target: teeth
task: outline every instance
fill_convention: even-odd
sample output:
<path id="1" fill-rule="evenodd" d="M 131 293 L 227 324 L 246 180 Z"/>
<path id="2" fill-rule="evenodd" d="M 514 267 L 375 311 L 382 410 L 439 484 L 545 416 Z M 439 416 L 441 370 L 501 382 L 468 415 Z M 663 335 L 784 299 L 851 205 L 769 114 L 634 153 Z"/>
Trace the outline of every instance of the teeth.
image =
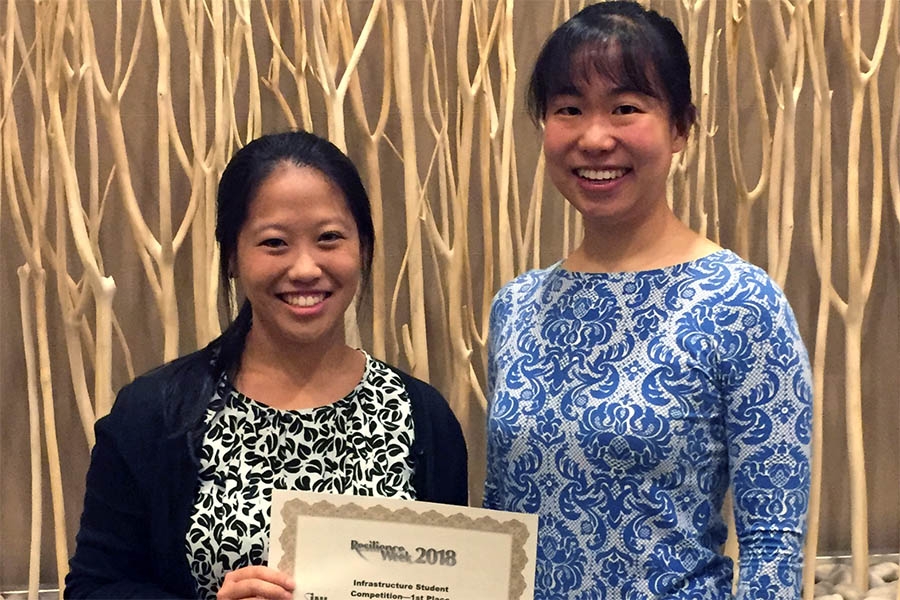
<path id="1" fill-rule="evenodd" d="M 579 176 L 587 179 L 596 180 L 612 180 L 621 177 L 626 173 L 626 169 L 611 169 L 601 170 L 582 168 L 575 171 Z"/>
<path id="2" fill-rule="evenodd" d="M 326 294 L 320 293 L 318 294 L 305 295 L 301 294 L 284 294 L 282 297 L 284 301 L 293 306 L 304 307 L 313 306 L 323 301 Z"/>

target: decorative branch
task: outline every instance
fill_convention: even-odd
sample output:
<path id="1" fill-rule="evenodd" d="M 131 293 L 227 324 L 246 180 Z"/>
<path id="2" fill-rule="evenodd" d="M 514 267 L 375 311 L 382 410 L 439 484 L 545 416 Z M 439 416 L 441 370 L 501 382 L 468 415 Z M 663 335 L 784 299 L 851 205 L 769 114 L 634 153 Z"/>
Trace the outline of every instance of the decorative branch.
<path id="1" fill-rule="evenodd" d="M 23 347 L 26 370 L 27 394 L 28 401 L 31 498 L 28 591 L 28 600 L 37 600 L 40 583 L 40 561 L 42 518 L 42 468 L 41 461 L 40 396 L 37 383 L 37 370 L 34 344 L 35 332 L 31 304 L 34 292 L 31 288 L 31 268 L 27 263 L 18 269 L 20 297 L 20 312 L 22 321 Z"/>
<path id="2" fill-rule="evenodd" d="M 377 121 L 374 128 L 370 128 L 362 90 L 357 69 L 353 70 L 348 87 L 353 113 L 364 135 L 364 166 L 375 232 L 384 232 L 383 196 L 381 177 L 381 161 L 379 155 L 379 145 L 386 127 L 392 98 L 391 72 L 392 66 L 391 43 L 382 43 L 383 59 L 383 82 L 382 99 Z M 384 244 L 375 244 L 372 260 L 371 280 L 372 292 L 372 339 L 371 350 L 375 356 L 387 359 L 385 327 L 387 323 L 385 275 L 385 259 Z M 378 13 L 378 20 L 381 25 L 381 36 L 385 42 L 390 39 L 390 22 L 387 8 L 385 4 Z M 342 48 L 345 63 L 349 65 L 354 50 L 351 43 L 352 35 L 341 36 Z M 351 31 L 348 12 L 344 11 L 344 31 Z"/>
<path id="3" fill-rule="evenodd" d="M 428 360 L 428 337 L 425 318 L 425 304 L 420 217 L 422 213 L 420 203 L 421 186 L 416 166 L 417 156 L 416 131 L 412 98 L 408 91 L 412 89 L 410 67 L 408 21 L 405 2 L 392 3 L 392 45 L 394 85 L 400 92 L 397 96 L 397 101 L 401 127 L 404 194 L 406 205 L 406 225 L 408 264 L 407 274 L 410 316 L 408 343 L 404 348 L 413 376 L 428 380 L 430 371 Z M 471 0 L 464 0 L 465 6 Z"/>
<path id="4" fill-rule="evenodd" d="M 812 148 L 813 152 L 810 181 L 810 220 L 812 248 L 820 280 L 815 343 L 813 359 L 813 406 L 811 436 L 812 441 L 811 464 L 811 487 L 807 522 L 808 526 L 803 577 L 803 600 L 812 600 L 815 589 L 815 561 L 810 559 L 817 555 L 820 525 L 822 479 L 824 379 L 827 354 L 827 339 L 829 327 L 830 299 L 834 291 L 832 280 L 833 226 L 833 176 L 831 149 L 831 92 L 824 56 L 825 11 L 817 10 L 815 14 L 816 24 L 812 24 L 808 11 L 804 19 L 804 29 L 814 92 L 814 104 Z"/>
<path id="5" fill-rule="evenodd" d="M 751 12 L 748 4 L 742 0 L 729 0 L 726 18 L 726 60 L 728 72 L 728 142 L 731 170 L 737 193 L 737 203 L 735 223 L 735 251 L 746 260 L 750 258 L 750 235 L 753 230 L 753 206 L 767 188 L 770 173 L 771 141 L 769 118 L 765 97 Z M 746 142 L 740 139 L 738 131 L 738 86 L 741 81 L 747 81 L 738 74 L 738 60 L 741 55 L 740 37 L 742 33 L 746 33 L 748 50 L 746 54 L 750 59 L 753 87 L 753 105 L 756 109 L 761 159 L 760 172 L 756 183 L 751 190 L 744 173 L 744 163 L 742 149 Z"/>
<path id="6" fill-rule="evenodd" d="M 848 141 L 847 198 L 847 261 L 848 291 L 846 301 L 835 301 L 834 305 L 843 319 L 846 333 L 845 354 L 847 441 L 850 469 L 852 570 L 854 585 L 862 591 L 868 590 L 868 512 L 861 396 L 862 324 L 871 286 L 880 239 L 881 215 L 883 200 L 883 167 L 881 137 L 881 118 L 877 87 L 871 78 L 880 66 L 894 3 L 884 2 L 876 50 L 871 59 L 865 57 L 861 45 L 861 34 L 859 26 L 859 2 L 854 3 L 852 24 L 846 0 L 841 0 L 839 13 L 841 34 L 847 62 L 851 72 L 852 95 Z M 861 255 L 863 244 L 861 232 L 860 195 L 861 134 L 867 94 L 870 102 L 870 125 L 873 146 L 872 165 L 872 195 L 869 233 L 866 245 L 868 251 L 864 261 Z"/>
<path id="7" fill-rule="evenodd" d="M 772 74 L 777 102 L 770 178 L 771 184 L 768 188 L 767 231 L 768 270 L 773 279 L 783 288 L 786 280 L 793 236 L 793 224 L 796 160 L 796 105 L 802 86 L 803 52 L 801 21 L 803 13 L 798 7 L 788 4 L 789 20 L 788 33 L 784 30 L 782 12 L 783 8 L 781 0 L 770 0 L 769 7 L 776 43 L 776 68 Z"/>

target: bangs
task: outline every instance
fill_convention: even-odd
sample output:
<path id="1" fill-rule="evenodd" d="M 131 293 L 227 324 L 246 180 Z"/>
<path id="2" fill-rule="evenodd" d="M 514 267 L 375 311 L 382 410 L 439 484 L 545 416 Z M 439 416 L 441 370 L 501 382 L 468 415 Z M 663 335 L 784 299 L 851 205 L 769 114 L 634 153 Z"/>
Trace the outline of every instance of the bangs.
<path id="1" fill-rule="evenodd" d="M 576 50 L 569 62 L 548 85 L 548 98 L 572 89 L 579 88 L 595 75 L 611 82 L 614 87 L 624 90 L 637 92 L 659 99 L 664 99 L 657 84 L 648 75 L 648 71 L 652 69 L 653 61 L 646 50 L 642 50 L 635 44 L 624 44 L 611 40 L 604 40 L 599 43 L 585 44 Z"/>
<path id="2" fill-rule="evenodd" d="M 536 124 L 543 120 L 549 100 L 555 96 L 575 92 L 593 76 L 599 76 L 611 82 L 616 88 L 637 92 L 665 101 L 669 101 L 659 74 L 655 66 L 661 62 L 654 52 L 654 40 L 648 39 L 646 33 L 627 20 L 620 18 L 611 18 L 611 28 L 598 36 L 595 31 L 583 31 L 571 32 L 563 38 L 549 40 L 538 59 L 529 88 L 527 103 L 529 112 Z"/>

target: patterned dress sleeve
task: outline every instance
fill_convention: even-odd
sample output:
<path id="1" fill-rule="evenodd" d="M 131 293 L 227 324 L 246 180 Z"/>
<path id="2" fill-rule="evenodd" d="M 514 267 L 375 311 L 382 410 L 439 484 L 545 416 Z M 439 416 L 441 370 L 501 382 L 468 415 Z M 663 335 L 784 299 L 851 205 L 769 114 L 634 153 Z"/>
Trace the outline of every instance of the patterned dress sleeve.
<path id="1" fill-rule="evenodd" d="M 496 386 L 498 351 L 506 309 L 506 305 L 502 298 L 503 290 L 493 300 L 490 314 L 489 327 L 487 369 L 487 397 L 489 404 L 486 417 L 489 418 L 494 406 L 494 392 Z M 484 492 L 483 506 L 487 508 L 500 508 L 497 495 L 500 471 L 503 467 L 499 463 L 499 453 L 494 436 L 488 435 L 486 462 L 486 474 Z"/>
<path id="2" fill-rule="evenodd" d="M 730 475 L 733 488 L 736 528 L 740 549 L 740 573 L 736 600 L 791 600 L 800 598 L 802 555 L 810 482 L 809 454 L 812 389 L 808 358 L 792 312 L 782 291 L 763 273 L 750 273 L 730 300 L 723 305 L 719 320 L 724 325 L 719 354 L 726 414 Z"/>

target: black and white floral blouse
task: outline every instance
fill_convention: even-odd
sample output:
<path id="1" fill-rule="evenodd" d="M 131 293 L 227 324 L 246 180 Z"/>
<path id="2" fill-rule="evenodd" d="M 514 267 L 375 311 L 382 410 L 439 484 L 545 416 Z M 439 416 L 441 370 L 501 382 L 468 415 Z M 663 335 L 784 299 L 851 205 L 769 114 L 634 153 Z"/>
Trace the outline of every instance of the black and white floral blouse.
<path id="1" fill-rule="evenodd" d="M 410 451 L 415 436 L 410 402 L 401 378 L 386 365 L 366 354 L 366 367 L 361 381 L 350 394 L 331 404 L 311 409 L 281 411 L 240 394 L 223 375 L 205 414 L 206 431 L 200 454 L 199 484 L 186 540 L 186 552 L 201 597 L 214 598 L 226 573 L 241 567 L 266 564 L 268 556 L 269 517 L 272 487 L 319 492 L 414 499 L 415 493 L 412 483 L 413 463 Z"/>

